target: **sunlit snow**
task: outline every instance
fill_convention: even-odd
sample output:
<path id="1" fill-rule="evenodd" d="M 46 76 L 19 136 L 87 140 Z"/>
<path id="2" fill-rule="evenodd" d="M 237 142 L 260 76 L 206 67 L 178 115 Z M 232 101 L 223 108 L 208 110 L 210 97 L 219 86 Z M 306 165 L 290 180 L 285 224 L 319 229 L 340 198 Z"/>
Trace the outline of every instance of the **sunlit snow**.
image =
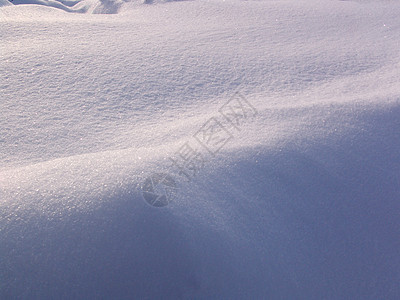
<path id="1" fill-rule="evenodd" d="M 400 299 L 400 4 L 395 1 L 278 0 L 274 1 L 196 1 L 0 0 L 0 299 Z M 204 131 L 213 123 L 218 131 L 211 139 Z M 244 107 L 241 118 L 232 120 L 231 111 Z"/>

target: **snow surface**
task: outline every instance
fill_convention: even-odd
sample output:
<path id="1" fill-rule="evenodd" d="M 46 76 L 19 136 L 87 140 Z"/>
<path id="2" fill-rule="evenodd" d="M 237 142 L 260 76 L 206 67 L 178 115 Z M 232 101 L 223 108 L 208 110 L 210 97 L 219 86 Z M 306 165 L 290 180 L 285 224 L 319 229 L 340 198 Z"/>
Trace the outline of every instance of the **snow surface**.
<path id="1" fill-rule="evenodd" d="M 0 299 L 400 299 L 400 279 L 400 7 L 396 1 L 212 1 L 150 2 L 24 0 L 0 1 Z M 219 110 L 237 91 L 258 111 L 239 130 L 229 129 L 234 138 L 214 156 L 197 146 L 207 161 L 190 183 L 177 176 L 178 191 L 171 202 L 162 209 L 149 206 L 142 197 L 143 181 L 154 173 L 170 173 L 169 160 L 186 141 L 196 146 L 194 136 L 211 117 L 221 118 Z"/>

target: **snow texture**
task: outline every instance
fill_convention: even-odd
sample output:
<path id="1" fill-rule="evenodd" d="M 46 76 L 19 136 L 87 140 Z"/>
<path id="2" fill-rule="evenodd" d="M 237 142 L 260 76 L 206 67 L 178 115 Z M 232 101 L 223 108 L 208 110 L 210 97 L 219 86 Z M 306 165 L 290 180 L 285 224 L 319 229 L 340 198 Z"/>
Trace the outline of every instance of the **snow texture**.
<path id="1" fill-rule="evenodd" d="M 396 1 L 235 1 L 171 1 L 137 2 L 81 0 L 0 0 L 0 299 L 400 299 L 400 279 L 400 7 Z M 165 207 L 152 207 L 143 198 L 143 183 L 154 174 L 172 174 L 178 188 Z M 206 160 L 190 181 L 170 167 L 171 160 L 184 145 L 191 145 Z M 196 140 L 204 125 L 216 119 L 227 129 L 231 138 L 214 156 Z M 248 105 L 247 115 L 235 129 L 221 114 L 229 101 L 240 101 Z"/>

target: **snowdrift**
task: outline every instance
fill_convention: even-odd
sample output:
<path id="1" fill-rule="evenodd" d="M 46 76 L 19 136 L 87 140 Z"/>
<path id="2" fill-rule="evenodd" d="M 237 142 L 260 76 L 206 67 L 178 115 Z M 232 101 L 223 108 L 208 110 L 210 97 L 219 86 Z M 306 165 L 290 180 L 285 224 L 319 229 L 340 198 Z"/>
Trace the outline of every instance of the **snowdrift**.
<path id="1" fill-rule="evenodd" d="M 0 299 L 398 299 L 400 295 L 400 239 L 400 76 L 399 71 L 400 9 L 394 2 L 306 1 L 192 1 L 154 5 L 125 4 L 113 15 L 69 14 L 45 5 L 10 5 L 1 7 L 0 112 Z M 192 169 L 190 179 L 172 162 L 191 154 Z M 81 9 L 86 12 L 96 7 L 65 1 L 60 3 L 65 11 Z M 145 194 L 166 194 L 161 207 L 152 206 Z M 174 184 L 154 184 L 155 174 L 167 174 Z M 220 139 L 211 138 L 204 129 L 211 123 L 216 124 Z"/>

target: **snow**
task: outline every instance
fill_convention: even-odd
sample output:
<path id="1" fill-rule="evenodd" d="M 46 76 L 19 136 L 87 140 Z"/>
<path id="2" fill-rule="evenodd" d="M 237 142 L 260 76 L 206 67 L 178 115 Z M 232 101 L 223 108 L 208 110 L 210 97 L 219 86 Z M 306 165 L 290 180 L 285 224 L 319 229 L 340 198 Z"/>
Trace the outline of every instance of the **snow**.
<path id="1" fill-rule="evenodd" d="M 0 266 L 0 299 L 320 299 L 398 299 L 400 295 L 400 214 L 400 75 L 399 71 L 400 9 L 396 1 L 203 1 L 151 2 L 24 0 L 0 0 Z M 179 187 L 165 207 L 152 207 L 143 198 L 144 182 L 154 174 L 171 174 Z M 232 137 L 214 156 L 195 139 L 201 128 L 213 117 L 225 126 Z M 185 142 L 195 148 L 206 161 L 189 182 L 169 165 Z M 233 99 L 243 99 L 255 109 L 236 129 L 221 115 L 221 108 Z"/>

